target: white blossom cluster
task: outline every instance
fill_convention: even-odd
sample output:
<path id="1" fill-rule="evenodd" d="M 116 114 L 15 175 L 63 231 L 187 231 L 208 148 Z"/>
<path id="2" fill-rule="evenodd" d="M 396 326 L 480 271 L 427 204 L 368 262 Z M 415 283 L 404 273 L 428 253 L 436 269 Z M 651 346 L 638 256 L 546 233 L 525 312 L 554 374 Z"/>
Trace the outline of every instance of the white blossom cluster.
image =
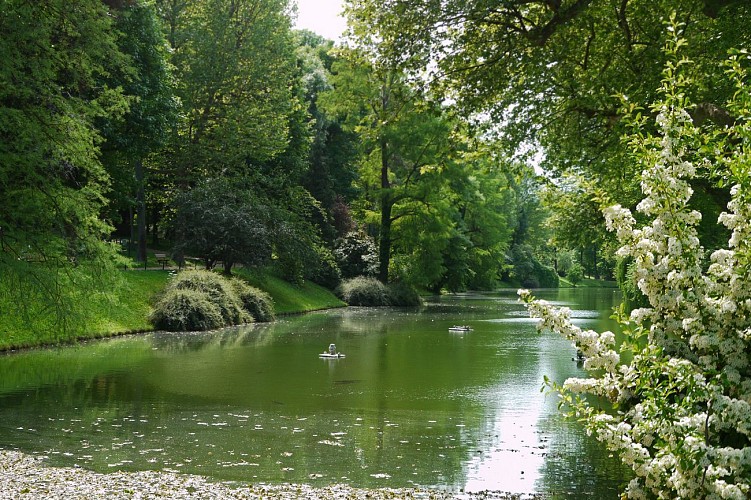
<path id="1" fill-rule="evenodd" d="M 635 474 L 625 493 L 628 498 L 680 498 L 751 499 L 751 127 L 748 115 L 735 126 L 740 144 L 730 157 L 699 160 L 728 170 L 735 183 L 727 211 L 718 220 L 732 232 L 727 248 L 713 252 L 707 263 L 696 229 L 702 215 L 687 206 L 692 193 L 689 182 L 696 174 L 696 166 L 686 159 L 698 157 L 697 130 L 692 126 L 675 62 L 666 72 L 663 103 L 656 107 L 659 137 L 641 139 L 638 156 L 644 167 L 641 186 L 644 198 L 636 208 L 651 222 L 638 228 L 635 216 L 619 205 L 604 210 L 608 229 L 616 233 L 622 246 L 617 254 L 634 259 L 636 284 L 649 301 L 649 307 L 634 310 L 622 323 L 634 356 L 629 364 L 621 364 L 613 333 L 584 331 L 572 324 L 568 308 L 557 309 L 522 289 L 518 292 L 533 317 L 540 318 L 539 328 L 558 332 L 574 342 L 587 358 L 585 365 L 592 377 L 568 380 L 556 390 L 575 407 L 576 414 L 586 416 L 589 430 L 622 458 Z M 575 395 L 582 393 L 605 397 L 616 405 L 610 414 Z M 751 103 L 748 86 L 738 85 L 738 93 Z"/>

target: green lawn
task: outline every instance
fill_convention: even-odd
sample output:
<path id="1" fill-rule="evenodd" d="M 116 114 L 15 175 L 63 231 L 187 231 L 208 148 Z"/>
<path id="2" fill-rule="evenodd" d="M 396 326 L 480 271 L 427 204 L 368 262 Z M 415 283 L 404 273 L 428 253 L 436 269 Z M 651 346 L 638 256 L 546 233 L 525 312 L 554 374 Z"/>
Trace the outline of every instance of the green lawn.
<path id="1" fill-rule="evenodd" d="M 169 276 L 169 272 L 160 270 L 141 270 L 137 271 L 122 271 L 123 284 L 114 294 L 112 300 L 101 304 L 94 311 L 95 315 L 90 326 L 92 335 L 106 336 L 124 332 L 145 331 L 153 329 L 147 318 L 150 312 L 153 297 L 163 289 Z"/>
<path id="2" fill-rule="evenodd" d="M 67 343 L 85 339 L 112 336 L 119 334 L 154 330 L 148 318 L 155 295 L 163 290 L 171 272 L 152 269 L 146 270 L 121 270 L 115 280 L 118 284 L 86 295 L 75 301 L 76 307 L 76 326 L 64 331 L 54 323 L 54 317 L 40 304 L 34 304 L 32 298 L 22 309 L 3 301 L 3 297 L 0 293 L 0 350 Z M 274 300 L 275 314 L 282 315 L 345 306 L 331 291 L 310 282 L 298 286 L 289 283 L 269 273 L 240 270 L 236 274 L 245 278 L 253 285 L 269 293 Z"/>
<path id="3" fill-rule="evenodd" d="M 589 278 L 583 278 L 580 282 L 576 284 L 576 287 L 581 288 L 618 288 L 617 282 L 612 280 L 597 279 Z M 574 285 L 563 277 L 560 277 L 560 287 L 574 287 Z"/>
<path id="4" fill-rule="evenodd" d="M 329 290 L 313 283 L 308 281 L 301 285 L 294 285 L 268 273 L 252 272 L 240 268 L 236 274 L 248 280 L 252 285 L 269 293 L 274 301 L 275 314 L 285 314 L 298 313 L 345 306 L 346 304 L 340 300 Z"/>
<path id="5" fill-rule="evenodd" d="M 9 303 L 7 296 L 0 297 L 0 342 L 0 350 L 64 343 L 82 339 L 99 337 L 153 329 L 147 320 L 153 295 L 162 290 L 168 278 L 168 271 L 119 271 L 114 280 L 107 280 L 107 286 L 91 284 L 85 289 L 71 288 L 62 292 L 68 297 L 62 307 L 73 307 L 68 328 L 63 328 L 56 322 L 54 310 L 47 304 L 39 303 L 37 297 L 29 296 L 24 304 Z"/>

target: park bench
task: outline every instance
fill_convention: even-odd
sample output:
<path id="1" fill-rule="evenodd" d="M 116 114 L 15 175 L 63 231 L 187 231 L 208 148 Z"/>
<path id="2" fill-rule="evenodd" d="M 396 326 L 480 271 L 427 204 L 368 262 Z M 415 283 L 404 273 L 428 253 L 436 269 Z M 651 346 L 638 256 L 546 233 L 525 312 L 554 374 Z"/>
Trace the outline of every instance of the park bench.
<path id="1" fill-rule="evenodd" d="M 169 259 L 165 253 L 154 253 L 156 261 L 162 265 L 162 269 L 164 270 L 167 263 Z"/>

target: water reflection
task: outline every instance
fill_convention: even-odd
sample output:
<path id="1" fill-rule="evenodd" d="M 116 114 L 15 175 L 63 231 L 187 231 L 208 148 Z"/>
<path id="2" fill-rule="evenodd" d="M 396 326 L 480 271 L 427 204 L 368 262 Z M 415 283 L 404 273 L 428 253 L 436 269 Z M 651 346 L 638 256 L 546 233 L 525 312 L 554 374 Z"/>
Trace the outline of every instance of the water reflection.
<path id="1" fill-rule="evenodd" d="M 574 424 L 562 421 L 556 411 L 557 401 L 539 392 L 545 374 L 558 381 L 580 374 L 569 342 L 548 333 L 537 334 L 533 322 L 526 319 L 513 293 L 488 295 L 472 294 L 435 298 L 419 310 L 357 309 L 336 310 L 283 319 L 276 323 L 195 334 L 157 334 L 117 339 L 63 349 L 34 351 L 0 358 L 0 446 L 49 454 L 57 464 L 75 464 L 99 470 L 173 470 L 242 481 L 333 483 L 345 482 L 358 486 L 431 486 L 457 490 L 496 489 L 519 492 L 549 492 L 612 499 L 625 476 L 615 462 Z M 611 328 L 606 319 L 615 299 L 611 291 L 545 291 L 546 298 L 577 308 L 576 317 L 588 327 Z M 348 357 L 328 361 L 317 356 L 332 341 Z M 475 330 L 460 335 L 447 332 L 452 324 L 470 324 Z"/>

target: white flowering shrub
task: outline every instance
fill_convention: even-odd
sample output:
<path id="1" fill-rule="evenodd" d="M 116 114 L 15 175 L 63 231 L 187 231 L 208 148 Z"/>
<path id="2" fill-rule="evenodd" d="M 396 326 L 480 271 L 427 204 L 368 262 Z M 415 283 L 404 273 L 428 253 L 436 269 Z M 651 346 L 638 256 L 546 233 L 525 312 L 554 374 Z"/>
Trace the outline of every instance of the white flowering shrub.
<path id="1" fill-rule="evenodd" d="M 661 101 L 653 107 L 658 132 L 651 136 L 644 133 L 646 120 L 642 120 L 630 140 L 635 157 L 643 166 L 641 186 L 645 198 L 636 207 L 648 222 L 639 226 L 632 212 L 617 205 L 605 210 L 608 228 L 616 233 L 621 244 L 619 254 L 635 259 L 637 285 L 649 300 L 649 307 L 637 309 L 620 319 L 627 340 L 617 348 L 613 332 L 599 333 L 572 325 L 568 308 L 555 308 L 524 290 L 518 291 L 533 317 L 540 318 L 539 328 L 553 330 L 572 340 L 587 358 L 584 364 L 590 378 L 569 379 L 561 386 L 552 383 L 573 415 L 585 421 L 589 430 L 635 472 L 623 496 L 627 498 L 676 498 L 751 499 L 751 95 L 743 65 L 749 63 L 749 54 L 741 50 L 730 57 L 726 74 L 735 81 L 737 92 L 728 108 L 736 117 L 735 125 L 721 132 L 726 147 L 694 127 L 688 112 L 691 108 L 685 92 L 688 83 L 681 68 L 690 62 L 678 56 L 682 41 L 676 36 L 666 49 L 671 60 L 664 72 Z M 702 215 L 686 205 L 693 193 L 689 183 L 701 162 L 733 184 L 728 210 L 718 220 L 732 232 L 727 248 L 713 252 L 707 261 L 695 229 Z M 606 411 L 594 398 L 585 399 L 587 394 L 610 400 L 612 408 Z"/>

